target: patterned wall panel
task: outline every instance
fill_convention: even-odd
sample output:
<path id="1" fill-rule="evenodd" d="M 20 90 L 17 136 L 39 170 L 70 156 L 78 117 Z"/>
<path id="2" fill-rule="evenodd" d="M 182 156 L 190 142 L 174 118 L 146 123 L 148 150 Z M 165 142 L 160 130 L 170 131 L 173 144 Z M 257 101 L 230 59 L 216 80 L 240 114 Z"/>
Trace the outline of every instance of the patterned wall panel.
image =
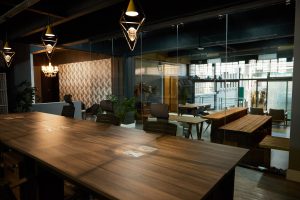
<path id="1" fill-rule="evenodd" d="M 77 100 L 81 101 L 88 107 L 95 103 L 100 103 L 101 100 L 105 99 L 106 95 L 112 93 L 111 63 L 111 59 L 101 59 L 103 60 L 98 60 L 81 62 L 59 65 L 59 80 L 60 100 L 63 101 L 63 96 L 66 94 L 71 94 L 73 100 Z"/>

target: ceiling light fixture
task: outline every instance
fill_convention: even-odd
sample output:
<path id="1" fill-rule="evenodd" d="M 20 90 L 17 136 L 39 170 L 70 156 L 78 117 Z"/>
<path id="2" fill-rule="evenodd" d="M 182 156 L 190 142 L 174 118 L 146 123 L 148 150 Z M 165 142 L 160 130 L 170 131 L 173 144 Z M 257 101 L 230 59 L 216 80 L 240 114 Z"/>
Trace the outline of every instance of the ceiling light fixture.
<path id="1" fill-rule="evenodd" d="M 132 52 L 134 49 L 138 38 L 138 34 L 140 30 L 140 28 L 144 22 L 145 18 L 142 8 L 137 6 L 134 2 L 134 0 L 130 0 L 126 10 L 126 12 L 123 12 L 120 19 L 120 23 L 122 30 L 123 33 L 126 39 L 130 49 Z"/>
<path id="2" fill-rule="evenodd" d="M 13 57 L 15 54 L 15 53 L 9 45 L 8 41 L 6 39 L 6 41 L 1 52 L 2 55 L 4 59 L 7 66 L 8 67 L 10 67 L 11 63 L 12 63 Z"/>
<path id="3" fill-rule="evenodd" d="M 44 74 L 46 77 L 51 77 L 49 78 L 53 77 L 57 77 L 56 76 L 59 71 L 57 66 L 52 66 L 51 62 L 49 62 L 48 66 L 42 66 L 41 69 Z"/>
<path id="4" fill-rule="evenodd" d="M 58 38 L 57 37 L 54 33 L 50 25 L 47 25 L 47 27 L 46 32 L 42 35 L 41 40 L 42 38 L 43 45 L 46 51 L 47 57 L 48 57 L 50 61 L 53 54 L 54 50 L 54 49 L 57 43 Z"/>

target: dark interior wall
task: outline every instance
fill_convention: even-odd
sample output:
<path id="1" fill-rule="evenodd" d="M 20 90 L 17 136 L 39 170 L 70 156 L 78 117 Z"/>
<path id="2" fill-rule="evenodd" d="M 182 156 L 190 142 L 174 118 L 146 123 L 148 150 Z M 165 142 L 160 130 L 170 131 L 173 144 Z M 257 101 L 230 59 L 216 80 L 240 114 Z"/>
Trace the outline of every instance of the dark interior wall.
<path id="1" fill-rule="evenodd" d="M 112 60 L 112 94 L 116 96 L 124 96 L 124 72 L 123 57 L 113 57 Z"/>
<path id="2" fill-rule="evenodd" d="M 12 66 L 10 66 L 14 68 L 14 77 L 15 75 L 14 81 L 15 85 L 17 85 L 26 80 L 27 81 L 31 82 L 31 72 L 30 53 L 30 45 L 24 44 L 18 44 L 16 45 L 15 46 L 15 52 L 16 52 Z"/>
<path id="3" fill-rule="evenodd" d="M 299 78 L 294 78 L 293 81 L 293 85 L 292 108 L 292 114 L 291 127 L 290 144 L 289 169 L 291 169 L 297 171 L 297 174 L 291 173 L 290 175 L 288 171 L 288 178 L 293 179 L 300 182 L 300 134 L 299 129 L 300 131 L 300 125 L 298 121 L 300 117 L 300 92 L 299 94 L 300 86 L 300 82 Z M 293 77 L 299 77 L 300 75 L 300 67 L 299 69 L 300 61 L 300 1 L 296 1 L 296 6 L 295 29 L 294 52 L 294 58 L 295 56 L 294 62 Z"/>
<path id="4" fill-rule="evenodd" d="M 92 53 L 84 51 L 71 50 L 63 49 L 56 49 L 52 57 L 51 62 L 54 66 L 55 65 L 70 63 L 81 62 L 85 61 L 98 60 L 106 58 L 110 58 L 110 56 L 108 55 L 97 53 Z M 34 66 L 38 66 L 47 65 L 48 63 L 48 59 L 45 53 L 39 53 L 33 55 Z"/>
<path id="5" fill-rule="evenodd" d="M 0 66 L 0 72 L 2 72 L 6 73 L 7 83 L 8 108 L 9 112 L 15 112 L 17 103 L 16 102 L 16 98 L 17 90 L 16 86 L 24 81 L 32 82 L 31 81 L 31 74 L 30 53 L 30 49 L 29 45 L 25 44 L 18 44 L 10 43 L 10 45 L 15 52 L 15 55 L 11 64 L 8 68 L 5 63 L 1 57 Z"/>

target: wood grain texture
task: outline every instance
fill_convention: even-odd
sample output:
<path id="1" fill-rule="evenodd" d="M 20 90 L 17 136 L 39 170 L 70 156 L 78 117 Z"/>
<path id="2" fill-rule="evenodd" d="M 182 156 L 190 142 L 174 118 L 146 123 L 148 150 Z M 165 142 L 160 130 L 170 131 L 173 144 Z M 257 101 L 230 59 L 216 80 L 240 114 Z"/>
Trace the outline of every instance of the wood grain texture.
<path id="1" fill-rule="evenodd" d="M 231 109 L 213 113 L 209 115 L 203 116 L 202 117 L 210 120 L 211 122 L 211 142 L 219 143 L 223 143 L 223 141 L 224 135 L 218 131 L 220 127 L 235 120 L 247 115 L 247 108 L 237 107 L 239 108 L 231 108 Z"/>
<path id="2" fill-rule="evenodd" d="M 245 116 L 240 118 L 221 127 L 219 128 L 225 130 L 244 132 L 247 133 L 252 133 L 254 132 L 261 127 L 273 117 L 262 115 L 255 115 L 249 114 Z"/>
<path id="3" fill-rule="evenodd" d="M 233 108 L 218 112 L 215 112 L 215 113 L 204 116 L 202 117 L 204 118 L 212 120 L 220 120 L 225 118 L 226 117 L 230 117 L 228 116 L 233 115 L 240 112 L 244 112 L 246 111 L 247 113 L 247 108 L 241 107 L 236 107 L 238 108 Z"/>
<path id="4" fill-rule="evenodd" d="M 97 194 L 113 199 L 201 199 L 212 193 L 223 181 L 227 174 L 232 173 L 239 160 L 247 153 L 246 149 L 209 143 L 201 141 L 195 141 L 173 136 L 164 136 L 160 134 L 146 134 L 143 130 L 131 129 L 88 121 L 75 120 L 49 114 L 33 112 L 24 114 L 0 116 L 0 141 L 6 145 L 36 160 L 61 175 L 91 190 Z M 139 157 L 134 157 L 124 154 L 128 151 L 140 152 L 144 154 Z M 143 149 L 144 145 L 155 149 L 151 153 Z M 233 185 L 227 186 L 232 189 Z"/>
<path id="5" fill-rule="evenodd" d="M 207 121 L 207 119 L 203 119 L 202 117 L 197 117 L 181 116 L 173 115 L 169 115 L 169 120 L 174 121 L 189 123 L 194 124 L 199 124 L 205 121 Z"/>
<path id="6" fill-rule="evenodd" d="M 253 170 L 245 168 L 240 167 L 236 167 L 235 186 L 235 190 L 234 199 L 237 200 L 300 200 L 300 193 L 299 189 L 300 187 L 300 183 L 295 182 L 293 181 L 289 181 L 284 177 L 262 172 L 257 170 Z"/>
<path id="7" fill-rule="evenodd" d="M 189 109 L 197 109 L 201 107 L 206 107 L 211 105 L 209 104 L 178 104 L 178 108 Z"/>
<path id="8" fill-rule="evenodd" d="M 259 143 L 260 148 L 261 147 L 264 148 L 268 148 L 282 150 L 289 151 L 290 147 L 289 143 L 290 141 L 290 139 L 288 138 L 276 137 L 268 135 Z"/>

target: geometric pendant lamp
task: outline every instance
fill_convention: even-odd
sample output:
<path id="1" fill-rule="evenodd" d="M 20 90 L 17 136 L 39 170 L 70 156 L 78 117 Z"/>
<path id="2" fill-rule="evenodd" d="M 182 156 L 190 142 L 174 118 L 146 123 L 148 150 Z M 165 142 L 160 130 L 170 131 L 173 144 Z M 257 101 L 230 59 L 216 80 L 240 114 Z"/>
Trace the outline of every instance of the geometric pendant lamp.
<path id="1" fill-rule="evenodd" d="M 145 15 L 141 7 L 137 4 L 136 4 L 134 0 L 130 0 L 128 5 L 126 11 L 122 13 L 120 20 L 120 23 L 122 31 L 125 37 L 131 51 L 133 51 L 135 47 L 137 41 L 141 26 L 143 25 L 145 19 Z"/>
<path id="2" fill-rule="evenodd" d="M 57 37 L 54 33 L 50 25 L 47 25 L 47 27 L 46 32 L 42 35 L 41 39 L 44 47 L 46 51 L 47 56 L 49 60 L 50 61 L 56 46 L 58 38 Z"/>
<path id="3" fill-rule="evenodd" d="M 51 61 L 52 56 L 56 46 L 58 38 L 53 31 L 51 26 L 48 22 L 48 24 L 46 28 L 46 32 L 41 36 L 42 42 L 46 52 L 46 54 L 49 60 L 49 62 L 48 66 L 42 66 L 41 69 L 45 76 L 48 77 L 54 77 L 57 75 L 58 71 L 58 67 L 56 66 L 52 66 Z"/>
<path id="4" fill-rule="evenodd" d="M 15 54 L 15 53 L 9 45 L 8 41 L 6 39 L 6 41 L 1 52 L 2 56 L 4 59 L 7 66 L 8 67 L 10 67 L 11 63 L 12 63 L 13 57 Z"/>

